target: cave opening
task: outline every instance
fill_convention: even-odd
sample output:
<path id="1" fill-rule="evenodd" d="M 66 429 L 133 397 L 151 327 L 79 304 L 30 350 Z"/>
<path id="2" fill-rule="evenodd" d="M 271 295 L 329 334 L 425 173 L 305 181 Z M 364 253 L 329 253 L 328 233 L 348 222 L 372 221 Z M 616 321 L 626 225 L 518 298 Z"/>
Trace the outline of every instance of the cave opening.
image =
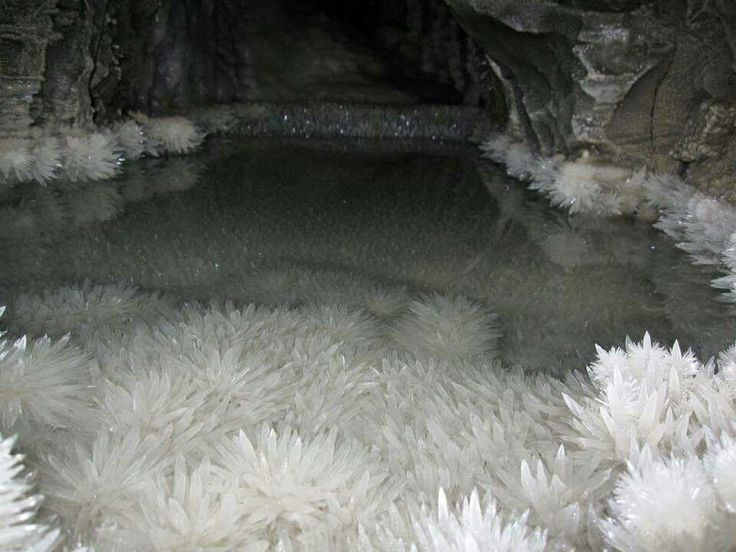
<path id="1" fill-rule="evenodd" d="M 124 112 L 139 110 L 155 115 L 202 105 L 252 101 L 293 102 L 319 101 L 401 105 L 434 104 L 465 105 L 484 109 L 500 126 L 505 118 L 502 93 L 482 51 L 455 20 L 444 0 L 408 0 L 404 2 L 371 2 L 358 6 L 332 1 L 262 0 L 251 2 L 230 0 L 219 2 L 172 2 L 167 9 L 155 8 L 146 2 L 111 3 L 96 16 L 102 21 L 93 51 L 95 68 L 88 82 L 96 121 L 100 122 Z M 47 81 L 46 89 L 54 89 L 54 74 Z"/>

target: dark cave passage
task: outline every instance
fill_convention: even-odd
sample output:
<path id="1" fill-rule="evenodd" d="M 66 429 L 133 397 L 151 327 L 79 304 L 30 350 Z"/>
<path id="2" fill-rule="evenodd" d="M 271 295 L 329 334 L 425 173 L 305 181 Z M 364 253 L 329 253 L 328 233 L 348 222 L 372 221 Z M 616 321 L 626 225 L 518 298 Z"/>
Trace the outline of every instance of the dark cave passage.
<path id="1" fill-rule="evenodd" d="M 443 0 L 374 0 L 357 4 L 340 0 L 309 0 L 309 4 L 333 18 L 347 24 L 352 38 L 361 42 L 380 54 L 387 64 L 390 81 L 414 91 L 425 101 L 443 103 L 460 103 L 476 106 L 485 106 L 493 101 L 493 74 L 482 51 L 460 26 Z M 286 0 L 290 6 L 303 6 L 303 2 Z"/>
<path id="2" fill-rule="evenodd" d="M 95 18 L 101 18 L 97 47 L 93 49 L 95 69 L 90 78 L 90 91 L 95 119 L 100 122 L 134 110 L 160 114 L 196 106 L 257 100 L 284 102 L 323 101 L 402 105 L 423 104 L 458 104 L 487 108 L 495 119 L 502 121 L 504 109 L 501 90 L 482 52 L 456 22 L 443 0 L 407 0 L 400 2 L 372 2 L 358 6 L 332 1 L 261 0 L 254 2 L 242 0 L 165 2 L 158 7 L 142 0 L 122 3 L 108 2 Z M 62 93 L 63 80 L 53 78 L 54 67 L 50 66 L 44 97 Z M 62 42 L 50 47 L 61 55 Z"/>

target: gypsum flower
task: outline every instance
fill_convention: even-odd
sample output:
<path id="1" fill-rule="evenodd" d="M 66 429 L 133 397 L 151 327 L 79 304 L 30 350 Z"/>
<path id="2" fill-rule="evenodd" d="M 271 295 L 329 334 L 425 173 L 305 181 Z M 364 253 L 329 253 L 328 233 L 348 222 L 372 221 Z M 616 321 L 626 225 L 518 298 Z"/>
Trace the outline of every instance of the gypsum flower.
<path id="1" fill-rule="evenodd" d="M 126 376 L 118 377 L 121 383 L 105 382 L 99 407 L 101 427 L 116 434 L 125 434 L 135 430 L 143 437 L 155 435 L 162 443 L 166 440 L 171 451 L 187 450 L 194 445 L 194 439 L 204 431 L 213 432 L 219 419 L 214 411 L 209 417 L 202 411 L 205 404 L 205 395 L 194 387 L 187 375 L 171 369 L 155 370 L 132 369 Z"/>
<path id="2" fill-rule="evenodd" d="M 363 309 L 357 308 L 351 309 L 343 305 L 332 304 L 309 307 L 304 310 L 308 318 L 308 324 L 311 331 L 325 335 L 330 343 L 355 346 L 366 345 L 370 346 L 376 339 L 378 335 L 378 328 L 376 323 Z"/>
<path id="3" fill-rule="evenodd" d="M 58 140 L 50 135 L 33 140 L 28 138 L 10 138 L 0 139 L 0 176 L 7 180 L 12 182 L 35 181 L 41 184 L 45 184 L 50 180 L 56 177 L 61 165 L 61 154 Z"/>
<path id="4" fill-rule="evenodd" d="M 104 431 L 100 432 L 90 448 L 78 442 L 73 443 L 65 453 L 51 455 L 42 467 L 43 478 L 42 486 L 49 502 L 49 509 L 63 517 L 67 528 L 75 538 L 84 538 L 95 528 L 114 522 L 121 516 L 125 516 L 134 506 L 136 497 L 142 491 L 140 483 L 166 467 L 170 460 L 167 456 L 166 440 L 152 434 L 142 439 L 135 429 L 124 435 L 117 435 Z"/>
<path id="5" fill-rule="evenodd" d="M 485 550 L 503 552 L 523 552 L 544 551 L 546 543 L 546 534 L 539 530 L 531 530 L 527 524 L 527 513 L 523 514 L 512 521 L 508 521 L 500 514 L 494 498 L 487 499 L 485 507 L 481 507 L 481 502 L 476 489 L 453 509 L 449 508 L 444 492 L 440 488 L 436 513 L 423 512 L 413 519 L 414 538 L 420 552 L 471 552 Z"/>
<path id="6" fill-rule="evenodd" d="M 133 160 L 142 157 L 145 152 L 144 138 L 142 129 L 133 119 L 117 125 L 116 125 L 113 130 L 117 142 L 122 149 L 123 155 L 126 160 Z"/>
<path id="7" fill-rule="evenodd" d="M 32 175 L 33 179 L 41 184 L 45 184 L 51 180 L 56 179 L 62 166 L 62 155 L 59 140 L 52 136 L 47 136 L 38 140 L 35 144 L 32 151 L 33 158 L 32 169 Z"/>
<path id="8" fill-rule="evenodd" d="M 273 363 L 268 360 L 266 353 L 243 354 L 243 346 L 235 346 L 221 352 L 215 347 L 206 345 L 200 349 L 189 352 L 181 360 L 174 363 L 191 376 L 193 390 L 204 395 L 205 401 L 199 415 L 206 417 L 216 411 L 222 431 L 236 430 L 240 427 L 254 425 L 279 418 L 288 405 L 287 399 L 294 390 L 287 378 L 282 375 Z"/>
<path id="9" fill-rule="evenodd" d="M 407 291 L 405 287 L 388 288 L 382 287 L 376 287 L 364 293 L 364 300 L 366 308 L 370 313 L 379 318 L 391 318 L 397 315 L 406 308 L 409 300 Z"/>
<path id="10" fill-rule="evenodd" d="M 601 521 L 601 528 L 608 544 L 621 551 L 681 550 L 700 550 L 713 549 L 708 546 L 711 538 L 710 529 L 716 517 L 716 494 L 699 460 L 695 458 L 654 460 L 645 452 L 638 466 L 630 465 L 628 470 L 617 483 L 610 505 L 611 517 Z"/>
<path id="11" fill-rule="evenodd" d="M 370 514 L 375 508 L 385 479 L 374 456 L 361 447 L 337 440 L 336 433 L 323 434 L 305 442 L 287 426 L 278 433 L 265 425 L 252 442 L 243 431 L 227 447 L 218 447 L 220 465 L 223 471 L 223 477 L 230 478 L 236 488 L 246 523 L 258 525 L 265 534 L 274 535 L 285 534 L 297 539 L 300 535 L 315 532 L 335 532 L 347 527 L 356 527 L 361 516 Z"/>
<path id="12" fill-rule="evenodd" d="M 584 455 L 577 462 L 565 453 L 565 447 L 561 445 L 554 459 L 546 464 L 538 457 L 534 471 L 526 460 L 522 460 L 519 482 L 521 487 L 508 489 L 518 497 L 523 497 L 524 504 L 518 506 L 531 509 L 534 524 L 546 528 L 551 539 L 565 547 L 584 546 L 588 535 L 587 513 L 592 497 L 600 497 L 608 488 L 601 489 L 610 479 L 610 470 L 600 469 L 594 455 Z"/>
<path id="13" fill-rule="evenodd" d="M 596 178 L 596 167 L 581 162 L 566 162 L 562 166 L 558 177 L 549 189 L 550 200 L 555 206 L 567 209 L 570 214 L 594 212 L 601 200 L 603 192 Z"/>
<path id="14" fill-rule="evenodd" d="M 391 338 L 407 351 L 419 356 L 432 356 L 449 359 L 462 359 L 480 355 L 495 356 L 498 339 L 501 335 L 497 327 L 496 315 L 480 304 L 459 296 L 445 296 L 436 293 L 411 302 L 407 313 L 403 315 L 391 326 Z"/>
<path id="15" fill-rule="evenodd" d="M 720 440 L 707 454 L 704 460 L 705 465 L 714 487 L 726 510 L 731 514 L 736 514 L 736 442 L 731 436 L 723 435 Z"/>
<path id="16" fill-rule="evenodd" d="M 179 455 L 174 463 L 173 474 L 167 478 L 161 474 L 142 483 L 136 506 L 125 512 L 122 524 L 149 541 L 156 552 L 188 550 L 241 550 L 246 545 L 255 549 L 265 549 L 267 543 L 263 542 L 256 548 L 252 529 L 242 520 L 244 509 L 238 503 L 234 489 L 214 472 L 206 458 L 195 467 L 189 469 L 183 456 Z"/>
<path id="17" fill-rule="evenodd" d="M 719 391 L 717 379 L 713 377 L 713 364 L 701 365 L 691 352 L 682 353 L 677 342 L 669 352 L 656 344 L 646 334 L 643 343 L 637 344 L 627 341 L 627 350 L 613 349 L 608 352 L 598 348 L 599 359 L 589 368 L 589 373 L 596 386 L 593 396 L 585 398 L 582 405 L 570 397 L 564 397 L 572 415 L 573 432 L 568 435 L 577 445 L 590 450 L 594 449 L 614 460 L 626 460 L 633 449 L 637 450 L 645 444 L 649 445 L 653 453 L 671 451 L 694 452 L 703 438 L 702 427 L 709 424 L 718 432 L 733 411 L 733 406 L 723 396 L 727 389 Z"/>
<path id="18" fill-rule="evenodd" d="M 110 138 L 100 133 L 93 133 L 86 136 L 76 136 L 72 135 L 66 136 L 64 146 L 63 169 L 67 178 L 73 182 L 78 182 L 102 180 L 111 178 L 118 173 L 120 162 L 120 157 L 116 146 Z"/>
<path id="19" fill-rule="evenodd" d="M 147 141 L 146 149 L 151 155 L 158 156 L 165 153 L 176 154 L 188 153 L 199 147 L 204 137 L 192 122 L 182 117 L 164 117 L 162 118 L 151 118 L 147 120 L 144 130 Z"/>
<path id="20" fill-rule="evenodd" d="M 315 356 L 309 366 L 303 366 L 303 362 L 293 363 L 300 365 L 299 374 L 295 379 L 301 383 L 295 387 L 294 394 L 282 422 L 298 429 L 301 436 L 307 438 L 325 431 L 344 428 L 353 435 L 364 429 L 368 431 L 364 417 L 364 407 L 373 384 L 369 368 L 363 363 L 352 361 L 330 344 L 328 354 Z"/>
<path id="21" fill-rule="evenodd" d="M 33 177 L 33 158 L 31 150 L 32 144 L 30 140 L 25 138 L 4 138 L 0 140 L 0 176 L 5 180 L 11 182 L 31 180 Z"/>
<path id="22" fill-rule="evenodd" d="M 729 239 L 736 230 L 736 210 L 731 206 L 709 197 L 705 197 L 701 194 L 695 194 L 688 204 L 688 217 L 685 223 L 686 235 L 685 241 L 677 244 L 679 248 L 689 253 L 695 264 L 703 264 L 714 265 L 720 263 L 722 254 L 729 246 Z"/>
<path id="23" fill-rule="evenodd" d="M 15 446 L 15 438 L 4 438 L 0 437 L 0 549 L 8 551 L 45 552 L 51 552 L 58 547 L 60 534 L 58 529 L 52 530 L 47 526 L 32 522 L 42 498 L 37 495 L 29 495 L 30 485 L 18 477 L 24 469 L 22 462 L 24 456 L 17 454 L 13 454 L 12 450 Z"/>
<path id="24" fill-rule="evenodd" d="M 108 284 L 92 284 L 88 279 L 78 288 L 65 286 L 39 295 L 21 294 L 13 304 L 12 323 L 15 328 L 34 335 L 45 335 L 59 336 L 71 332 L 86 335 L 111 329 L 133 319 L 147 319 L 152 317 L 161 309 L 160 298 L 155 295 L 144 295 L 133 286 L 118 283 Z"/>
<path id="25" fill-rule="evenodd" d="M 72 423 L 79 423 L 86 417 L 88 396 L 89 360 L 85 353 L 69 345 L 68 335 L 55 343 L 46 337 L 30 342 L 25 336 L 11 343 L 0 341 L 0 420 L 5 428 L 10 427 L 20 418 L 24 422 L 31 422 L 56 427 L 65 427 Z"/>

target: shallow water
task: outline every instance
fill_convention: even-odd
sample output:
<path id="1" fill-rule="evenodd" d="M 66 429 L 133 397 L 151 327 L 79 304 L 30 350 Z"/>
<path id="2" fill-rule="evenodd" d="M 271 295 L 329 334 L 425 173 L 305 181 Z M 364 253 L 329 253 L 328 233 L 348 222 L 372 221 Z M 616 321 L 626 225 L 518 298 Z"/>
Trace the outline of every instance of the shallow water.
<path id="1" fill-rule="evenodd" d="M 555 372 L 584 367 L 594 352 L 593 344 L 622 344 L 627 335 L 638 339 L 647 329 L 658 341 L 678 340 L 707 358 L 733 342 L 735 323 L 728 306 L 718 301 L 718 292 L 708 287 L 714 272 L 688 264 L 683 254 L 648 225 L 627 220 L 568 218 L 504 175 L 501 169 L 480 160 L 474 149 L 417 142 L 372 142 L 222 138 L 210 140 L 204 152 L 192 157 L 131 163 L 119 180 L 71 189 L 30 187 L 7 194 L 2 205 L 0 253 L 0 300 L 12 304 L 18 293 L 35 292 L 81 282 L 129 282 L 144 289 L 164 291 L 181 300 L 228 300 L 266 304 L 340 303 L 357 306 L 378 288 L 387 295 L 411 296 L 433 291 L 461 294 L 490 305 L 498 314 L 502 331 L 501 358 L 509 364 Z"/>

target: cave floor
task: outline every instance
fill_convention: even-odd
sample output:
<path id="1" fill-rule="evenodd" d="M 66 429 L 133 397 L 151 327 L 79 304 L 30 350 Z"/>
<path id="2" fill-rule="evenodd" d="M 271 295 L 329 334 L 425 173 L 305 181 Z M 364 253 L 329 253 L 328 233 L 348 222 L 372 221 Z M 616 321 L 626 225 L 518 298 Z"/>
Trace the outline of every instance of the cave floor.
<path id="1" fill-rule="evenodd" d="M 166 294 L 176 302 L 221 300 L 269 305 L 341 305 L 372 310 L 379 295 L 399 312 L 410 299 L 434 292 L 469 298 L 497 312 L 501 332 L 500 357 L 507 364 L 554 372 L 584 367 L 594 354 L 593 344 L 620 345 L 626 335 L 639 339 L 646 330 L 663 343 L 677 339 L 706 358 L 729 344 L 730 312 L 708 285 L 713 273 L 685 262 L 684 255 L 649 226 L 626 220 L 571 218 L 553 210 L 468 148 L 415 142 L 340 141 L 215 138 L 196 156 L 130 163 L 124 176 L 112 182 L 65 190 L 36 187 L 15 202 L 15 217 L 22 221 L 35 216 L 39 222 L 0 243 L 0 287 L 11 304 L 21 294 L 45 292 L 61 286 L 119 282 Z"/>

